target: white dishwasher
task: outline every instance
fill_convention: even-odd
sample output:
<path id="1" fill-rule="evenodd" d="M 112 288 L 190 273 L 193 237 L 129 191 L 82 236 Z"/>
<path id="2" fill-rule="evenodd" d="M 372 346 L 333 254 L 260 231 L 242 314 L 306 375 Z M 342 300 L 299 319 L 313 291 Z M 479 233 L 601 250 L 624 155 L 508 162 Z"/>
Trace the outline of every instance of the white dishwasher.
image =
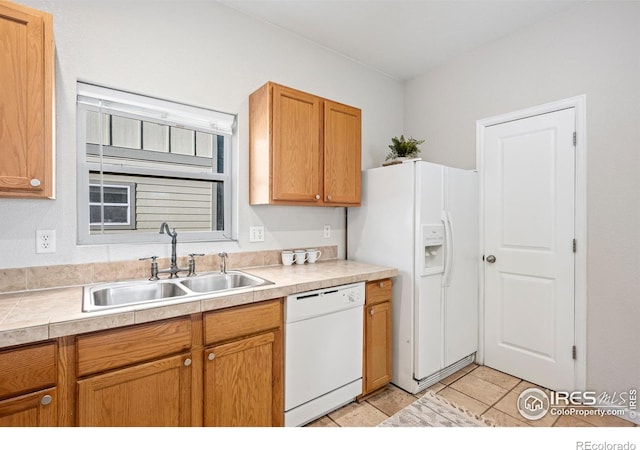
<path id="1" fill-rule="evenodd" d="M 363 309 L 365 294 L 364 282 L 306 292 L 288 296 L 285 303 L 285 426 L 298 426 L 303 425 L 353 400 L 362 393 L 363 327 Z"/>

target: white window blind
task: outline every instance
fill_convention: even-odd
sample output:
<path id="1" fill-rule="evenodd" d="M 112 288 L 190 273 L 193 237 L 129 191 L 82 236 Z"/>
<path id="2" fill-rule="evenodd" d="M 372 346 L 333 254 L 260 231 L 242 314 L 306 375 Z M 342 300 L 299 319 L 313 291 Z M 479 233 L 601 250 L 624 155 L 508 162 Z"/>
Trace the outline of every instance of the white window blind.
<path id="1" fill-rule="evenodd" d="M 77 87 L 78 103 L 107 109 L 112 112 L 119 112 L 129 115 L 134 115 L 148 118 L 171 125 L 179 125 L 191 128 L 197 128 L 210 133 L 232 135 L 235 121 L 235 115 L 217 111 L 205 109 L 122 91 L 118 91 L 86 83 L 78 82 Z"/>

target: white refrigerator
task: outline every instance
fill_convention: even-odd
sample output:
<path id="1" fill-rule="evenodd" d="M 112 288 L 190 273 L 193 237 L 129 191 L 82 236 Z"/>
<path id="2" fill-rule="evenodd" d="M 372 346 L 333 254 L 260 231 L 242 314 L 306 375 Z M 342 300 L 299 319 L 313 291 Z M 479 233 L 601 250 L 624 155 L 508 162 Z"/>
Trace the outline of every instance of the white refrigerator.
<path id="1" fill-rule="evenodd" d="M 478 272 L 479 268 L 477 172 L 415 160 L 395 165 L 365 170 L 362 179 L 362 207 L 348 208 L 347 243 L 347 259 L 398 268 L 399 274 L 393 281 L 392 313 L 393 335 L 392 358 L 393 364 L 392 383 L 409 392 L 416 393 L 446 377 L 474 360 L 478 341 Z"/>

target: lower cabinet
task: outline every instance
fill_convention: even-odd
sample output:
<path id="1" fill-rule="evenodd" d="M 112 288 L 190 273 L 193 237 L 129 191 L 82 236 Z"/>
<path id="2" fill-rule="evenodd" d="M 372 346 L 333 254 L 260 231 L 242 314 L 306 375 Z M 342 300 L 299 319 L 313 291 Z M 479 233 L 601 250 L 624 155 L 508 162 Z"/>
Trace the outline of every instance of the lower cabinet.
<path id="1" fill-rule="evenodd" d="M 392 365 L 392 327 L 391 304 L 391 279 L 386 279 L 367 283 L 364 313 L 364 350 L 363 373 L 363 391 L 362 396 L 367 395 L 383 387 L 391 381 Z"/>
<path id="2" fill-rule="evenodd" d="M 112 426 L 156 427 L 197 426 L 201 425 L 231 427 L 283 426 L 283 400 L 282 299 L 277 299 L 244 306 L 233 307 L 191 316 L 165 320 L 77 336 L 75 340 L 76 368 L 76 425 L 89 427 Z"/>
<path id="3" fill-rule="evenodd" d="M 57 363 L 56 354 L 57 348 L 55 342 L 46 342 L 0 351 L 0 427 L 17 426 L 25 427 L 54 426 L 58 425 L 57 412 L 58 399 L 56 386 L 57 382 Z"/>
<path id="4" fill-rule="evenodd" d="M 273 367 L 275 334 L 270 332 L 205 349 L 205 366 L 204 389 L 205 413 L 204 426 L 220 426 L 225 427 L 243 426 L 260 427 L 273 425 L 272 409 L 273 387 Z"/>
<path id="5" fill-rule="evenodd" d="M 191 366 L 191 354 L 174 356 L 91 377 L 77 382 L 78 425 L 92 427 L 111 426 L 155 427 L 166 426 L 190 426 Z"/>
<path id="6" fill-rule="evenodd" d="M 192 341 L 192 318 L 182 317 L 77 336 L 76 340 L 77 368 L 76 397 L 77 425 L 93 427 L 108 426 L 167 426 L 174 427 L 191 425 L 191 393 L 193 360 L 190 352 Z"/>
<path id="7" fill-rule="evenodd" d="M 57 425 L 57 403 L 56 388 L 51 388 L 15 397 L 0 401 L 0 427 L 52 427 Z"/>
<path id="8" fill-rule="evenodd" d="M 282 300 L 276 300 L 248 306 L 243 306 L 206 314 L 203 320 L 204 326 L 205 343 L 214 344 L 205 348 L 204 355 L 204 425 L 228 427 L 242 426 L 259 427 L 283 425 L 283 375 Z"/>

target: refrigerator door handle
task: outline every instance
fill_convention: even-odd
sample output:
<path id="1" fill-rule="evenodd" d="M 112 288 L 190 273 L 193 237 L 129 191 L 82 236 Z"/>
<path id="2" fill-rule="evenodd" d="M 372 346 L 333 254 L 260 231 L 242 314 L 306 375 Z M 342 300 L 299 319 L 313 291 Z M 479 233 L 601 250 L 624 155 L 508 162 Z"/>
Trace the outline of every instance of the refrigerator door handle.
<path id="1" fill-rule="evenodd" d="M 444 224 L 445 232 L 445 263 L 444 270 L 443 279 L 442 283 L 443 287 L 448 287 L 450 284 L 452 268 L 453 268 L 453 255 L 454 239 L 452 231 L 452 226 L 449 211 L 443 209 L 442 214 L 442 220 Z"/>

